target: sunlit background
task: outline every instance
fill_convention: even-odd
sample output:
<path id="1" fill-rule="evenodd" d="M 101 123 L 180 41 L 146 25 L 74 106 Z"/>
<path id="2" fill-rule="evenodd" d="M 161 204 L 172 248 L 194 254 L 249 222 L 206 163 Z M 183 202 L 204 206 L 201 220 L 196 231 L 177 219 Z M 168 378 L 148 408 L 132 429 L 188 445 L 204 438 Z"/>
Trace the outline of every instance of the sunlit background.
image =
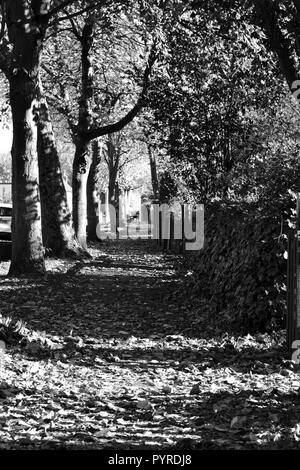
<path id="1" fill-rule="evenodd" d="M 12 143 L 12 132 L 11 128 L 7 129 L 8 128 L 0 128 L 0 152 L 1 154 L 10 152 Z"/>

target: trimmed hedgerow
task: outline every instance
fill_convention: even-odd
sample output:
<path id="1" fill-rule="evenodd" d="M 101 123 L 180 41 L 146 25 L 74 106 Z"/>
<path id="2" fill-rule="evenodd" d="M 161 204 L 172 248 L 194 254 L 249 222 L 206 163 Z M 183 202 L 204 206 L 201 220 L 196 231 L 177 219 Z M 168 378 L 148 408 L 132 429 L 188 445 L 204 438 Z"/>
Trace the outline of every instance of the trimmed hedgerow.
<path id="1" fill-rule="evenodd" d="M 286 310 L 286 275 L 287 223 L 289 208 L 284 212 L 273 210 L 263 211 L 252 203 L 242 203 L 215 202 L 206 208 L 205 235 L 205 246 L 193 263 L 194 274 L 189 279 L 190 294 L 194 297 L 200 297 L 206 300 L 206 305 L 212 315 L 218 315 L 221 323 L 226 323 L 234 329 L 243 330 L 250 332 L 270 330 L 279 327 L 283 327 Z"/>

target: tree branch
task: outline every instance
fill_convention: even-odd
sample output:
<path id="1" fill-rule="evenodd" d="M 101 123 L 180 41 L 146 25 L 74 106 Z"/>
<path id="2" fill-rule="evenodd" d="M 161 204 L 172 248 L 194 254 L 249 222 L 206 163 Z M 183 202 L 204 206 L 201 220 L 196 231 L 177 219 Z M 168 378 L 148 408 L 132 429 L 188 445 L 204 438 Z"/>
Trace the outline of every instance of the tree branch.
<path id="1" fill-rule="evenodd" d="M 54 97 L 56 101 L 55 105 L 60 112 L 66 117 L 73 138 L 77 134 L 77 127 L 72 116 L 72 112 L 68 97 L 68 93 L 66 87 L 62 84 L 60 84 L 60 89 L 61 95 L 59 96 L 52 92 L 52 96 Z M 52 70 L 44 64 L 42 64 L 42 68 L 54 79 L 52 80 L 57 80 L 58 78 Z"/>
<path id="2" fill-rule="evenodd" d="M 73 13 L 71 13 L 66 16 L 62 16 L 57 18 L 57 20 L 53 21 L 50 25 L 50 26 L 54 26 L 53 25 L 61 22 L 66 21 L 81 15 L 89 11 L 90 10 L 95 8 L 94 4 L 93 6 L 89 6 L 85 8 L 80 10 Z"/>
<path id="3" fill-rule="evenodd" d="M 63 21 L 70 20 L 70 18 L 74 18 L 83 14 L 100 6 L 104 6 L 107 2 L 107 0 L 100 0 L 92 2 L 84 8 L 69 14 L 65 16 L 61 16 L 52 22 L 49 26 L 53 26 L 53 25 Z M 49 18 L 55 16 L 55 14 L 59 12 L 63 11 L 67 8 L 66 7 L 75 2 L 75 0 L 71 0 L 66 2 L 66 5 L 61 4 L 63 5 L 57 7 L 57 8 L 52 10 L 49 14 Z M 52 13 L 56 9 L 56 13 Z"/>
<path id="4" fill-rule="evenodd" d="M 143 107 L 145 103 L 145 100 L 147 93 L 150 81 L 150 76 L 154 65 L 157 58 L 157 43 L 156 39 L 153 43 L 148 59 L 147 65 L 144 72 L 143 81 L 143 87 L 139 98 L 137 102 L 133 108 L 121 119 L 118 122 L 104 126 L 92 129 L 89 131 L 84 133 L 83 137 L 88 140 L 92 140 L 101 136 L 118 132 L 121 130 L 134 119 Z"/>
<path id="5" fill-rule="evenodd" d="M 64 10 L 69 6 L 75 3 L 75 0 L 65 0 L 59 5 L 55 7 L 51 10 L 50 11 L 47 16 L 48 16 L 48 20 L 49 19 L 54 16 L 60 12 Z"/>
<path id="6" fill-rule="evenodd" d="M 71 29 L 77 40 L 80 42 L 82 41 L 82 34 L 81 36 L 79 28 L 76 24 L 74 20 L 74 18 L 70 17 L 70 15 L 66 12 L 64 11 L 69 20 L 71 24 Z"/>
<path id="7" fill-rule="evenodd" d="M 136 155 L 135 157 L 127 159 L 125 159 L 125 161 L 119 165 L 119 170 L 121 170 L 127 165 L 137 160 L 138 158 Z"/>

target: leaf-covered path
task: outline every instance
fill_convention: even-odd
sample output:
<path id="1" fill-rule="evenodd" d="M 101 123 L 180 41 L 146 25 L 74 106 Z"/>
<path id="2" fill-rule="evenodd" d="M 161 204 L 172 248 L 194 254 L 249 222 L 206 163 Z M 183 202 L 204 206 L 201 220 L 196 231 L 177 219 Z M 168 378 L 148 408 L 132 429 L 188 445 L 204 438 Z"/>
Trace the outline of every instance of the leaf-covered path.
<path id="1" fill-rule="evenodd" d="M 7 348 L 0 378 L 0 449 L 55 448 L 137 449 L 152 448 L 218 449 L 296 448 L 300 439 L 300 418 L 299 373 L 291 362 L 285 359 L 282 334 L 235 337 L 226 332 L 214 335 L 201 311 L 201 302 L 192 308 L 181 293 L 183 272 L 175 269 L 179 257 L 159 253 L 153 244 L 145 242 L 123 242 L 98 245 L 91 250 L 94 259 L 83 262 L 48 260 L 48 278 L 40 281 L 5 278 L 9 263 L 1 263 L 0 294 L 1 317 L 0 339 L 5 339 Z"/>

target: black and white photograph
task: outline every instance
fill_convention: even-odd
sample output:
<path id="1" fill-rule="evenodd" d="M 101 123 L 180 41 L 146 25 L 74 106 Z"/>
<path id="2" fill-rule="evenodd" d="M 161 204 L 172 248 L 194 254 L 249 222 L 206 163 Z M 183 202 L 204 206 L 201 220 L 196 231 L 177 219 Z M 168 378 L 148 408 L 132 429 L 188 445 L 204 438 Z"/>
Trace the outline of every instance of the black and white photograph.
<path id="1" fill-rule="evenodd" d="M 300 450 L 300 0 L 0 0 L 0 453 L 32 451 L 54 455 L 59 451 L 98 455 L 98 466 L 135 468 L 205 466 L 200 456 L 245 451 L 251 456 L 260 451 L 291 451 Z"/>

